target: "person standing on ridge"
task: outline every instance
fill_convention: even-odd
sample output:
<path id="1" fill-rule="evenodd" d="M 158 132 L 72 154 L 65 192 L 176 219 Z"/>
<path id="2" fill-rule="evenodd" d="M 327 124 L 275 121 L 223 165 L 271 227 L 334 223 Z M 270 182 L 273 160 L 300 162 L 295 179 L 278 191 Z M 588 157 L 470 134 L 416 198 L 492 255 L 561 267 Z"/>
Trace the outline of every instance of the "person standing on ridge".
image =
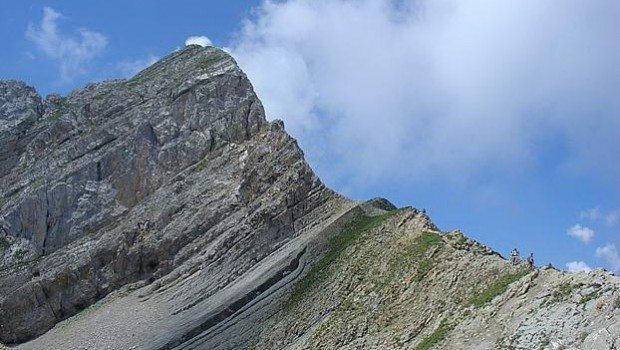
<path id="1" fill-rule="evenodd" d="M 530 255 L 527 259 L 528 267 L 533 270 L 534 268 L 534 260 L 533 253 L 530 253 Z"/>
<path id="2" fill-rule="evenodd" d="M 510 260 L 513 265 L 517 265 L 519 262 L 519 251 L 515 248 L 511 251 L 510 256 Z"/>

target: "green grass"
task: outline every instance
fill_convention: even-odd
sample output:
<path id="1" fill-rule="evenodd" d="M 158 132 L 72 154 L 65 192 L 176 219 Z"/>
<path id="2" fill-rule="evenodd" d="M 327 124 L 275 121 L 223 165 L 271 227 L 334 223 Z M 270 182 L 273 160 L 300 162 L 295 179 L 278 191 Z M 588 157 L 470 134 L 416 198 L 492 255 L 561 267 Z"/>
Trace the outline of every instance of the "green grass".
<path id="1" fill-rule="evenodd" d="M 524 270 L 514 273 L 504 274 L 495 281 L 489 285 L 486 289 L 472 297 L 469 302 L 470 305 L 474 305 L 476 307 L 480 307 L 484 305 L 492 300 L 497 296 L 503 294 L 507 289 L 510 284 L 518 280 L 530 272 L 528 270 Z"/>
<path id="2" fill-rule="evenodd" d="M 455 327 L 449 323 L 444 318 L 436 330 L 428 336 L 422 340 L 422 342 L 415 347 L 415 350 L 427 350 L 431 349 L 445 339 L 447 334 Z"/>
<path id="3" fill-rule="evenodd" d="M 437 233 L 431 232 L 424 232 L 414 240 L 413 244 L 409 245 L 405 250 L 404 258 L 408 261 L 419 261 L 415 281 L 421 281 L 434 265 L 434 261 L 430 258 L 426 258 L 426 254 L 431 247 L 439 245 L 443 243 L 441 236 Z"/>
<path id="4" fill-rule="evenodd" d="M 414 244 L 409 247 L 408 252 L 409 256 L 413 259 L 419 260 L 419 263 L 415 278 L 417 282 L 422 281 L 434 265 L 434 261 L 429 258 L 424 258 L 427 252 L 431 247 L 439 245 L 443 243 L 441 236 L 437 233 L 431 232 L 424 232 L 415 240 Z"/>
<path id="5" fill-rule="evenodd" d="M 615 301 L 614 303 L 614 307 L 617 309 L 620 309 L 620 296 L 618 296 Z"/>
<path id="6" fill-rule="evenodd" d="M 420 256 L 424 254 L 432 247 L 443 243 L 443 240 L 440 234 L 434 232 L 426 231 L 421 234 L 414 242 L 415 243 L 408 248 L 409 254 L 415 256 Z"/>
<path id="7" fill-rule="evenodd" d="M 414 238 L 412 242 L 408 244 L 391 259 L 389 263 L 389 268 L 387 272 L 381 276 L 376 284 L 376 291 L 382 290 L 389 285 L 397 276 L 410 270 L 412 264 L 417 263 L 417 270 L 414 279 L 417 282 L 421 282 L 435 264 L 434 260 L 426 256 L 428 251 L 431 247 L 443 244 L 443 240 L 440 234 L 427 231 Z"/>
<path id="8" fill-rule="evenodd" d="M 388 218 L 398 212 L 398 209 L 393 211 L 379 216 L 370 217 L 364 215 L 355 219 L 350 223 L 339 233 L 330 238 L 328 242 L 328 251 L 314 264 L 310 270 L 295 286 L 287 304 L 287 309 L 299 303 L 305 297 L 307 292 L 318 285 L 328 277 L 330 273 L 330 268 L 348 247 L 356 243 L 359 239 L 362 233 L 379 225 Z"/>

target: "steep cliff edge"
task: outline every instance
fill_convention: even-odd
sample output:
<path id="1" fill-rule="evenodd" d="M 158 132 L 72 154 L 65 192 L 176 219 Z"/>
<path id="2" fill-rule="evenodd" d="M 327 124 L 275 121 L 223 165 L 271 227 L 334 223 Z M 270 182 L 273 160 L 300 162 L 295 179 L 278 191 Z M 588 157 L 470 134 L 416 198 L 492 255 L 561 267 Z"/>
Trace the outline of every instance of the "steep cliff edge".
<path id="1" fill-rule="evenodd" d="M 248 79 L 228 54 L 213 47 L 188 46 L 147 68 L 132 79 L 91 84 L 64 97 L 53 94 L 42 100 L 35 90 L 17 81 L 0 81 L 0 342 L 23 349 L 305 349 L 328 348 L 488 349 L 501 348 L 529 349 L 555 346 L 612 349 L 620 343 L 620 280 L 607 273 L 569 274 L 552 269 L 529 271 L 510 265 L 493 251 L 457 233 L 441 233 L 426 215 L 412 208 L 396 209 L 388 201 L 377 199 L 362 203 L 351 201 L 326 188 L 306 163 L 300 149 L 279 120 L 269 123 Z"/>
<path id="2" fill-rule="evenodd" d="M 131 79 L 92 84 L 65 97 L 53 95 L 42 101 L 33 90 L 17 82 L 3 82 L 2 130 L 0 143 L 11 149 L 0 161 L 0 169 L 11 169 L 1 174 L 0 228 L 2 244 L 0 269 L 0 340 L 6 343 L 19 343 L 39 335 L 122 286 L 138 281 L 173 280 L 197 271 L 209 278 L 182 297 L 190 305 L 208 297 L 233 282 L 288 241 L 333 215 L 348 202 L 324 187 L 305 162 L 296 142 L 285 133 L 280 122 L 267 123 L 261 104 L 246 77 L 231 58 L 219 49 L 193 46 L 172 54 Z"/>

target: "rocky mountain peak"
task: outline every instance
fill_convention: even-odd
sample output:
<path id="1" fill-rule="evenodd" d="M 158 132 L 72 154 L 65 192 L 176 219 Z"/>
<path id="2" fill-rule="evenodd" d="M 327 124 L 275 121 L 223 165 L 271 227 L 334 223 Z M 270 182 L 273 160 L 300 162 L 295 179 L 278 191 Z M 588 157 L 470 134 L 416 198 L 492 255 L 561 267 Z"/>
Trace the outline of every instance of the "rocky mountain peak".
<path id="1" fill-rule="evenodd" d="M 296 141 L 285 132 L 282 121 L 266 122 L 264 109 L 245 74 L 228 54 L 214 47 L 186 46 L 130 78 L 94 83 L 63 96 L 53 94 L 42 99 L 34 89 L 16 81 L 0 81 L 0 342 L 23 349 L 317 349 L 432 349 L 559 348 L 614 349 L 620 341 L 620 280 L 605 271 L 573 275 L 550 268 L 528 270 L 524 264 L 511 265 L 497 253 L 457 231 L 442 233 L 425 212 L 409 207 L 399 209 L 383 198 L 354 202 L 326 188 L 305 161 Z"/>
<path id="2" fill-rule="evenodd" d="M 190 46 L 172 54 L 128 80 L 114 80 L 89 85 L 66 96 L 50 95 L 43 102 L 32 88 L 17 82 L 2 82 L 2 129 L 0 135 L 0 304 L 0 340 L 11 343 L 24 341 L 39 334 L 126 284 L 160 277 L 179 267 L 174 261 L 185 261 L 210 244 L 232 244 L 240 240 L 261 239 L 250 253 L 236 245 L 237 254 L 260 257 L 274 249 L 275 243 L 295 233 L 294 222 L 333 196 L 310 170 L 295 142 L 280 128 L 269 128 L 262 107 L 247 78 L 229 55 L 218 49 Z M 235 257 L 229 249 L 207 254 L 213 260 Z M 312 192 L 317 203 L 307 204 L 305 199 Z"/>

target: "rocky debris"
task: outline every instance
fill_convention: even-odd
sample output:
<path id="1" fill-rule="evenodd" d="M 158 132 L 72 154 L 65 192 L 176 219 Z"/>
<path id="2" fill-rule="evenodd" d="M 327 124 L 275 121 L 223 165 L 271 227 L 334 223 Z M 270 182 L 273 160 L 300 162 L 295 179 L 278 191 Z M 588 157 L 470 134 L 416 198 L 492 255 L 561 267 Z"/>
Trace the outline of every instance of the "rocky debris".
<path id="1" fill-rule="evenodd" d="M 431 349 L 616 349 L 619 343 L 620 280 L 601 269 L 588 274 L 569 274 L 546 267 L 534 271 L 507 263 L 500 255 L 458 231 L 440 232 L 423 210 L 396 207 L 381 197 L 357 204 L 326 188 L 306 163 L 296 141 L 287 134 L 281 121 L 268 122 L 248 79 L 228 54 L 213 47 L 189 46 L 166 57 L 129 80 L 115 80 L 89 85 L 66 96 L 50 95 L 42 100 L 35 90 L 17 81 L 0 81 L 0 342 L 23 349 Z"/>

